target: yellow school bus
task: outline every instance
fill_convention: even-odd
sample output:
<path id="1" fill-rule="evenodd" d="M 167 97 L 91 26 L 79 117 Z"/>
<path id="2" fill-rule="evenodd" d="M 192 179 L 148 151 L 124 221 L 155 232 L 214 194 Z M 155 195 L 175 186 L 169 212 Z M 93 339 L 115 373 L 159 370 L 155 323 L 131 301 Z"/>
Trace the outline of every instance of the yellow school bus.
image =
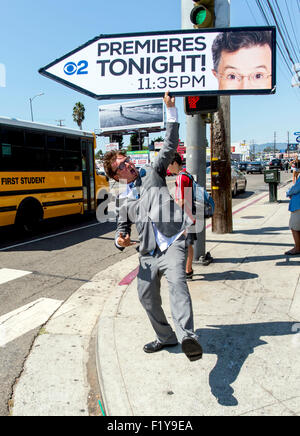
<path id="1" fill-rule="evenodd" d="M 109 184 L 107 178 L 96 173 L 95 164 L 95 155 L 96 139 L 93 133 L 61 127 L 0 117 L 0 227 L 15 224 L 26 231 L 31 231 L 44 219 L 74 214 L 82 214 L 95 212 L 98 204 L 106 198 L 109 190 Z"/>

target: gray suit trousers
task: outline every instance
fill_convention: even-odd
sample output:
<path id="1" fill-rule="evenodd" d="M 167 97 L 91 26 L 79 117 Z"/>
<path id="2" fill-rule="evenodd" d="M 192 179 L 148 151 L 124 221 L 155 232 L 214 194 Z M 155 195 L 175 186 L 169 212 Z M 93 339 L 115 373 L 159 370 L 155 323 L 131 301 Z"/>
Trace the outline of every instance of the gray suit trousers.
<path id="1" fill-rule="evenodd" d="M 198 339 L 194 332 L 193 313 L 192 304 L 188 287 L 186 281 L 185 273 L 186 253 L 185 239 L 183 236 L 176 241 L 163 253 L 157 248 L 152 256 L 148 254 L 140 256 L 140 264 L 138 276 L 138 295 L 142 305 L 145 309 L 159 341 L 164 344 L 175 344 L 177 341 L 181 343 L 184 336 L 190 336 Z M 162 307 L 162 302 L 160 292 L 160 284 L 163 274 L 168 280 L 170 304 L 173 321 L 175 326 L 176 335 L 168 322 Z"/>

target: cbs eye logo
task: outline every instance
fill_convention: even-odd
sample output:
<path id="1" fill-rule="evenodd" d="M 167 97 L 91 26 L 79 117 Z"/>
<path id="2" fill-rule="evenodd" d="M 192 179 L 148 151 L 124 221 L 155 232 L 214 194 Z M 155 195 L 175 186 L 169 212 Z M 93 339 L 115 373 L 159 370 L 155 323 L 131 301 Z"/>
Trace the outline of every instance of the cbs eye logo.
<path id="1" fill-rule="evenodd" d="M 65 74 L 70 76 L 75 74 L 77 75 L 88 74 L 87 67 L 88 69 L 88 62 L 84 60 L 82 60 L 77 63 L 77 64 L 73 62 L 69 62 L 65 64 L 63 69 Z"/>

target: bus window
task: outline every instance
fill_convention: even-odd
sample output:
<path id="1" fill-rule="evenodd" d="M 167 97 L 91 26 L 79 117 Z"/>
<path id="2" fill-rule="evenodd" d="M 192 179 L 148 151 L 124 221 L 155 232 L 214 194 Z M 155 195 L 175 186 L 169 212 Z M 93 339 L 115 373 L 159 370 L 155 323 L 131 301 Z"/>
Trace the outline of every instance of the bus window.
<path id="1" fill-rule="evenodd" d="M 81 155 L 80 151 L 76 152 L 77 151 L 67 151 L 66 149 L 64 159 L 64 164 L 63 164 L 65 172 L 66 171 L 81 171 Z"/>
<path id="2" fill-rule="evenodd" d="M 32 132 L 26 132 L 25 137 L 25 141 L 26 147 L 31 147 L 43 149 L 45 148 L 45 142 L 46 138 L 44 134 L 40 133 Z"/>
<path id="3" fill-rule="evenodd" d="M 49 135 L 47 135 L 47 149 L 63 150 L 64 146 L 64 140 L 63 136 Z"/>
<path id="4" fill-rule="evenodd" d="M 12 146 L 24 146 L 24 132 L 22 129 L 18 129 L 2 128 L 1 131 L 1 143 L 9 144 Z"/>
<path id="5" fill-rule="evenodd" d="M 24 146 L 24 132 L 20 129 L 12 129 L 3 127 L 0 133 L 1 149 L 0 170 L 5 171 L 11 171 L 15 169 L 16 164 L 14 161 L 13 156 L 15 148 L 21 149 L 22 146 Z"/>
<path id="6" fill-rule="evenodd" d="M 65 140 L 65 149 L 67 150 L 74 151 L 78 151 L 78 153 L 81 149 L 80 140 L 79 138 L 66 137 Z"/>
<path id="7" fill-rule="evenodd" d="M 65 171 L 81 171 L 82 167 L 81 158 L 81 146 L 80 139 L 75 137 L 70 137 L 66 136 L 65 139 L 65 150 L 64 167 Z"/>
<path id="8" fill-rule="evenodd" d="M 45 162 L 45 158 L 43 150 L 33 149 L 35 148 L 30 148 L 12 147 L 12 161 L 14 164 L 12 170 L 19 171 L 44 171 L 46 168 Z"/>
<path id="9" fill-rule="evenodd" d="M 59 151 L 60 150 L 48 150 L 47 155 L 47 170 L 50 171 L 63 171 L 64 169 L 64 154 L 63 150 Z"/>
<path id="10" fill-rule="evenodd" d="M 87 170 L 87 166 L 86 166 L 87 164 L 86 151 L 84 148 L 82 151 L 81 161 L 82 163 L 82 171 L 86 171 Z"/>

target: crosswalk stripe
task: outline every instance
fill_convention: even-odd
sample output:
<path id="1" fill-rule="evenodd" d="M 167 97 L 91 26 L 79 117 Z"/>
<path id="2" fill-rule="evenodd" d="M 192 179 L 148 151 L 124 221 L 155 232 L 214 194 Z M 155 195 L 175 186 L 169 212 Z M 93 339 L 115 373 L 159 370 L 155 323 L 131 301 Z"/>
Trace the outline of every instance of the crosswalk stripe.
<path id="1" fill-rule="evenodd" d="M 58 300 L 46 298 L 40 298 L 0 317 L 0 348 L 31 330 L 38 327 L 46 322 L 49 318 L 60 306 L 63 302 L 62 300 Z"/>
<path id="2" fill-rule="evenodd" d="M 13 269 L 5 268 L 0 268 L 0 284 L 2 284 L 11 281 L 29 274 L 31 274 L 31 272 L 27 271 Z"/>

